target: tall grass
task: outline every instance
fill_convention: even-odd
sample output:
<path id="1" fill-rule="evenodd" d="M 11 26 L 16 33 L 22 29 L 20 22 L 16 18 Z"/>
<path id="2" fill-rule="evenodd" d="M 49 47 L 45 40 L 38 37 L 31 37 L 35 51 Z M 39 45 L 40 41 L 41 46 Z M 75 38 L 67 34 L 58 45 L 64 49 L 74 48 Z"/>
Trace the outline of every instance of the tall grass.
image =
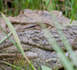
<path id="1" fill-rule="evenodd" d="M 20 10 L 27 9 L 31 9 L 35 10 L 33 9 L 46 10 L 51 11 L 52 9 L 57 10 L 64 11 L 62 12 L 66 15 L 64 16 L 67 16 L 73 20 L 73 19 L 77 19 L 76 16 L 77 18 L 77 9 L 76 11 L 77 7 L 77 0 L 66 0 L 62 1 L 58 0 L 11 0 L 13 1 L 10 0 L 11 2 L 10 1 L 11 5 L 10 7 L 8 4 L 6 5 L 2 2 L 4 1 L 2 0 L 0 0 L 0 11 L 4 12 L 8 15 L 13 15 L 13 16 L 18 14 L 20 11 Z M 5 2 L 7 0 L 4 0 Z"/>

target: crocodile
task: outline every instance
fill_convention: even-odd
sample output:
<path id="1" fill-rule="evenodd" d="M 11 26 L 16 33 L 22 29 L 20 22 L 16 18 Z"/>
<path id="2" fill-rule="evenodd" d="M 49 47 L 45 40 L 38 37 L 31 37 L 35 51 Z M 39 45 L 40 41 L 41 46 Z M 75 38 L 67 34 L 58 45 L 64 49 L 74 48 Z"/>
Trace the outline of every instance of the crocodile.
<path id="1" fill-rule="evenodd" d="M 60 37 L 54 25 L 54 21 L 51 19 L 54 18 L 50 15 L 55 14 L 56 17 L 59 23 L 60 25 L 61 23 L 62 28 L 59 30 L 62 30 L 65 35 L 65 36 L 69 42 L 72 46 L 72 49 L 75 50 L 77 49 L 76 36 L 77 38 L 77 27 L 76 23 L 77 21 L 73 21 L 71 25 L 70 23 L 70 19 L 67 18 L 63 16 L 61 12 L 55 11 L 50 12 L 44 11 L 40 11 L 34 10 L 36 11 L 28 10 L 24 10 L 24 12 L 20 13 L 21 14 L 15 17 L 8 17 L 8 18 L 15 28 L 17 32 L 17 34 L 19 38 L 23 49 L 28 58 L 32 60 L 35 67 L 37 68 L 37 67 L 42 65 L 46 65 L 50 67 L 54 70 L 57 66 L 57 68 L 62 68 L 63 66 L 60 61 L 56 53 L 52 47 L 48 42 L 47 38 L 45 37 L 39 24 L 36 23 L 46 24 L 47 28 L 48 29 L 49 29 L 51 34 L 52 34 L 56 41 L 62 49 L 66 52 L 66 50 L 62 41 L 60 38 Z M 9 38 L 9 40 L 7 38 L 4 42 L 3 41 L 0 45 L 0 57 L 1 57 L 0 59 L 5 61 L 10 60 L 18 56 L 19 58 L 20 54 L 19 51 L 17 49 L 13 44 L 11 41 L 10 41 L 11 40 L 15 40 L 12 38 L 14 38 L 12 34 Z M 4 35 L 1 31 L 0 34 L 0 40 L 4 39 L 2 38 L 5 37 L 5 33 Z M 3 26 L 5 27 L 4 30 L 6 30 L 8 34 L 10 32 L 6 25 Z M 3 25 L 2 23 L 5 23 L 3 19 L 4 18 L 0 18 L 1 21 L 1 25 Z"/>

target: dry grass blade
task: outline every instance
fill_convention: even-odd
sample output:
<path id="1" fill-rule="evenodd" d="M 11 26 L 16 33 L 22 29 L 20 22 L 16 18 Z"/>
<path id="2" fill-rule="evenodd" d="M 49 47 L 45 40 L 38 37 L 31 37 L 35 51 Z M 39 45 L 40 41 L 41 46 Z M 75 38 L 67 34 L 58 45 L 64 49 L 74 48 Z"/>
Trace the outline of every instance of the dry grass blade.
<path id="1" fill-rule="evenodd" d="M 13 26 L 7 17 L 2 13 L 1 14 L 2 16 L 6 22 L 7 25 L 9 29 L 12 33 L 14 37 L 14 41 L 15 40 L 17 45 L 17 49 L 20 51 L 23 56 L 31 66 L 33 70 L 36 70 L 34 66 L 32 65 L 30 61 L 26 56 L 21 45 L 20 41 L 16 32 Z"/>
<path id="2" fill-rule="evenodd" d="M 8 37 L 9 39 L 9 35 L 10 37 L 12 33 L 10 31 L 10 33 L 1 40 L 0 39 L 0 44 L 4 42 Z"/>
<path id="3" fill-rule="evenodd" d="M 21 70 L 21 67 L 16 66 L 5 61 L 0 61 L 1 62 L 12 67 L 13 68 L 17 70 Z"/>

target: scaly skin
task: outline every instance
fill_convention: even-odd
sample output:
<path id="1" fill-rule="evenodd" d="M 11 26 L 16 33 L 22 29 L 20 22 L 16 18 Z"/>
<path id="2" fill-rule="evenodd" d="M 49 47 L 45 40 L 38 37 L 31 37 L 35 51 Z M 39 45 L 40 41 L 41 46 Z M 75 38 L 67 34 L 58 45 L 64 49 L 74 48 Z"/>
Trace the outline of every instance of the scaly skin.
<path id="1" fill-rule="evenodd" d="M 59 35 L 56 30 L 56 29 L 53 24 L 54 24 L 54 23 L 53 19 L 52 21 L 50 16 L 49 14 L 51 13 L 39 11 L 37 12 L 38 11 L 33 11 L 29 10 L 29 14 L 26 10 L 25 13 L 20 15 L 16 17 L 9 17 L 10 20 L 14 26 L 16 30 L 20 40 L 25 53 L 28 57 L 32 60 L 35 67 L 38 67 L 38 65 L 41 66 L 42 64 L 47 65 L 53 68 L 54 70 L 57 66 L 58 68 L 62 67 L 62 66 L 57 55 L 53 49 L 52 46 L 50 46 L 47 40 L 43 34 L 43 33 L 39 25 L 35 24 L 37 23 L 46 24 L 47 26 L 47 28 L 49 28 L 51 33 L 56 40 L 57 42 L 63 50 L 65 50 L 64 46 L 61 40 Z M 77 36 L 77 25 L 71 24 L 66 24 L 67 23 L 71 22 L 70 21 L 70 20 L 61 15 L 57 15 L 57 18 L 59 22 L 62 26 L 62 29 L 61 29 L 64 33 L 69 42 L 72 46 L 72 48 L 76 50 L 77 49 L 76 45 L 77 47 L 75 40 Z M 9 58 L 12 59 L 10 58 L 15 58 L 18 53 L 18 56 L 20 56 L 20 55 L 17 49 L 12 43 L 12 42 L 7 39 L 8 40 L 6 40 L 1 44 L 0 45 L 0 56 L 1 60 L 4 60 L 6 57 L 6 60 L 9 60 Z M 0 33 L 0 40 L 4 38 L 2 37 L 4 37 L 6 36 L 2 33 Z M 11 37 L 8 37 L 12 40 L 13 40 L 13 36 L 11 34 Z M 76 21 L 72 22 L 75 23 L 76 23 Z M 8 31 L 8 32 L 10 31 L 6 28 Z M 64 20 L 65 22 L 65 24 L 64 25 Z M 39 20 L 43 19 L 42 20 L 42 21 Z M 51 22 L 52 24 L 52 25 L 50 24 Z"/>

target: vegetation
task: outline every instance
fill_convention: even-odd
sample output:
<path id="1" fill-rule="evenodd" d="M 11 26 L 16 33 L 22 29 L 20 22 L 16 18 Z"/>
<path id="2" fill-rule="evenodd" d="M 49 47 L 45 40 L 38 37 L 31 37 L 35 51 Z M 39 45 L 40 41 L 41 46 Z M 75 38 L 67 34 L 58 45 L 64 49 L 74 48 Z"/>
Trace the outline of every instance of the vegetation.
<path id="1" fill-rule="evenodd" d="M 63 12 L 65 16 L 69 16 L 68 17 L 73 19 L 77 19 L 77 13 L 76 15 L 77 11 L 76 8 L 77 10 L 77 0 L 36 0 L 38 1 L 34 0 L 0 0 L 0 11 L 6 13 L 8 15 L 13 15 L 13 16 L 18 14 L 19 12 L 20 11 L 24 9 L 34 9 L 32 10 L 37 9 L 42 10 L 46 10 L 50 11 L 54 9 L 55 10 L 59 10 Z"/>
<path id="2" fill-rule="evenodd" d="M 46 10 L 50 11 L 55 10 L 59 10 L 63 12 L 64 14 L 65 15 L 72 19 L 72 20 L 77 19 L 77 9 L 76 11 L 77 7 L 77 0 L 8 0 L 10 1 L 4 0 L 0 0 L 0 11 L 6 14 L 7 15 L 12 15 L 14 16 L 18 14 L 19 12 L 20 11 L 27 8 L 30 9 L 34 10 L 35 9 Z M 49 43 L 55 46 L 53 48 L 58 54 L 59 56 L 60 54 L 60 58 L 66 70 L 77 70 L 75 67 L 74 69 L 74 65 L 76 65 L 77 55 L 76 57 L 71 47 L 70 49 L 70 45 L 71 46 L 68 42 L 68 41 L 64 35 L 62 31 L 59 31 L 59 28 L 61 28 L 61 25 L 57 23 L 59 22 L 57 21 L 55 21 L 56 19 L 55 17 L 53 14 L 53 16 L 55 19 L 53 19 L 55 22 L 56 28 L 57 29 L 60 36 L 64 44 L 66 49 L 72 57 L 71 61 L 66 57 L 64 52 L 63 51 L 57 44 L 54 38 L 53 39 L 49 38 L 53 36 L 49 33 L 49 30 L 43 30 L 44 32 L 45 37 L 47 37 Z M 5 19 L 6 23 L 7 24 L 10 31 L 10 33 L 8 35 L 3 31 L 6 35 L 6 36 L 2 41 L 1 39 L 0 44 L 5 40 L 12 34 L 13 34 L 15 41 L 15 42 L 11 40 L 15 46 L 16 46 L 23 56 L 27 61 L 30 65 L 32 69 L 32 70 L 36 70 L 34 66 L 33 66 L 29 60 L 25 55 L 23 49 L 22 49 L 20 41 L 15 30 L 14 29 L 13 25 L 12 25 L 4 14 L 2 14 L 3 18 Z M 3 62 L 6 64 L 11 66 L 17 70 L 23 70 L 21 68 L 14 65 L 10 64 L 6 62 Z M 51 69 L 46 66 L 42 66 L 42 70 L 49 70 Z M 38 24 L 42 27 L 40 28 L 43 28 L 42 25 L 40 25 L 40 23 Z M 44 24 L 43 26 L 45 26 Z M 1 26 L 0 28 L 1 30 Z"/>

